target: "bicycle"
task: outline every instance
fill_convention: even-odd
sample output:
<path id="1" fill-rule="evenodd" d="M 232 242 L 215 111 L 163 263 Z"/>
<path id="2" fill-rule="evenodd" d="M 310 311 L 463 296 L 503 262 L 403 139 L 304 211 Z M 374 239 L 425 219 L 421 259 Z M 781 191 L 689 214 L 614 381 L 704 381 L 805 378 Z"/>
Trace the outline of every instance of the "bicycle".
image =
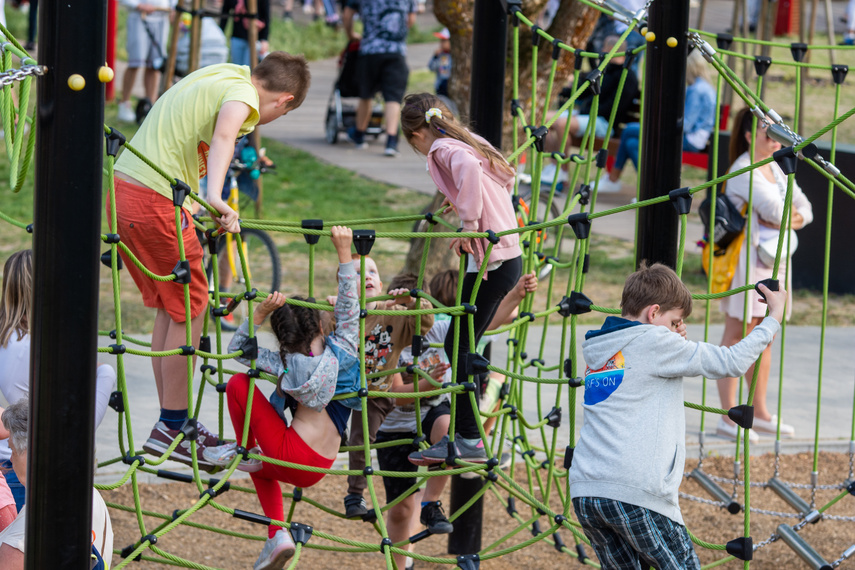
<path id="1" fill-rule="evenodd" d="M 247 284 L 237 247 L 239 242 L 245 260 L 251 288 L 259 291 L 270 292 L 278 290 L 280 283 L 281 267 L 278 249 L 269 234 L 262 230 L 249 228 L 241 228 L 239 241 L 232 233 L 226 233 L 215 238 L 218 263 L 218 282 L 221 295 L 221 303 L 225 302 L 221 294 L 235 295 L 229 299 L 240 298 L 247 290 Z M 246 145 L 230 163 L 228 177 L 230 188 L 227 203 L 234 211 L 239 212 L 240 191 L 238 180 L 242 174 L 247 174 L 252 180 L 256 179 L 273 167 L 260 164 L 260 159 L 251 145 Z M 220 316 L 221 328 L 226 331 L 235 331 L 247 315 L 248 303 L 228 301 L 228 314 Z M 206 247 L 206 252 L 204 262 L 209 285 L 209 294 L 213 297 L 214 289 L 213 258 Z"/>

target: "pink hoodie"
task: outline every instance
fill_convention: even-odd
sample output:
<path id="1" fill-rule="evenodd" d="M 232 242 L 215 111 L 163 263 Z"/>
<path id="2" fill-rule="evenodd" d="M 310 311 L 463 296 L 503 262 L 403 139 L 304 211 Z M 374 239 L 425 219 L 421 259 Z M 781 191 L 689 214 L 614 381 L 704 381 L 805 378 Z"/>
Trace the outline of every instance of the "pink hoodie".
<path id="1" fill-rule="evenodd" d="M 514 183 L 514 176 L 491 165 L 488 159 L 471 146 L 454 138 L 442 137 L 434 141 L 427 156 L 428 170 L 439 191 L 448 198 L 456 208 L 463 224 L 463 230 L 469 232 L 502 231 L 519 227 L 511 200 Z M 514 233 L 501 237 L 499 242 L 493 246 L 489 263 L 513 259 L 522 255 L 519 245 L 519 234 Z M 475 263 L 481 265 L 488 243 L 485 238 L 473 241 Z M 488 144 L 484 139 L 472 133 L 479 141 Z"/>

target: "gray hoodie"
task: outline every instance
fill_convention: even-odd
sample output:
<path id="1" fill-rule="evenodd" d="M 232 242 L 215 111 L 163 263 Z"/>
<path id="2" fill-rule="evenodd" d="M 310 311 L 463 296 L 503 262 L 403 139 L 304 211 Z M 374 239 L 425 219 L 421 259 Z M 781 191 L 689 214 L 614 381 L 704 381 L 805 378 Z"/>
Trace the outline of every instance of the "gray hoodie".
<path id="1" fill-rule="evenodd" d="M 780 325 L 775 319 L 768 317 L 740 342 L 730 348 L 686 340 L 666 327 L 643 324 L 616 317 L 607 317 L 602 330 L 589 332 L 583 345 L 583 355 L 587 364 L 584 397 L 584 421 L 569 473 L 571 497 L 601 497 L 640 506 L 664 515 L 680 524 L 684 524 L 678 502 L 678 491 L 683 475 L 685 456 L 685 423 L 683 377 L 705 376 L 711 378 L 736 377 L 744 373 L 772 340 Z"/>

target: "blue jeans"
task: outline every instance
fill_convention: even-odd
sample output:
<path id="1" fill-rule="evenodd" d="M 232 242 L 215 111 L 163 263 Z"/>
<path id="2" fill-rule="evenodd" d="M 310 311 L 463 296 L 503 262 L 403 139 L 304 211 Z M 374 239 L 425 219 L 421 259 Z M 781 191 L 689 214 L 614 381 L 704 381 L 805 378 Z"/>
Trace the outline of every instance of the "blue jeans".
<path id="1" fill-rule="evenodd" d="M 232 37 L 230 47 L 230 60 L 233 64 L 250 66 L 250 53 L 248 41 L 240 38 Z"/>
<path id="2" fill-rule="evenodd" d="M 619 146 L 614 164 L 614 168 L 622 171 L 628 158 L 638 171 L 639 151 L 640 124 L 636 122 L 627 124 L 621 134 Z"/>
<path id="3" fill-rule="evenodd" d="M 20 512 L 25 502 L 25 489 L 19 480 L 16 474 L 12 468 L 12 463 L 8 460 L 0 461 L 0 467 L 4 472 L 5 479 L 12 493 L 16 505 L 16 509 Z"/>

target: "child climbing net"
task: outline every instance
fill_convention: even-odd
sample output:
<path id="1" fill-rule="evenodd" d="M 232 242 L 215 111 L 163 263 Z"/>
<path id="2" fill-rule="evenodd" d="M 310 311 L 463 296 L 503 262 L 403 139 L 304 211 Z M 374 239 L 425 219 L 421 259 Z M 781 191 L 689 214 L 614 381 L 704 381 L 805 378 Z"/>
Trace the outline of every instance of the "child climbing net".
<path id="1" fill-rule="evenodd" d="M 406 234 L 369 230 L 357 231 L 356 250 L 361 257 L 368 255 L 375 240 L 390 238 L 424 239 L 426 253 L 431 240 L 467 237 L 491 240 L 515 233 L 528 243 L 524 252 L 524 272 L 550 266 L 545 303 L 538 311 L 533 294 L 524 298 L 517 321 L 494 332 L 509 334 L 509 352 L 503 367 L 493 362 L 474 362 L 467 375 L 498 371 L 509 379 L 500 410 L 477 414 L 497 418 L 496 428 L 487 440 L 488 458 L 500 457 L 505 441 L 511 440 L 521 453 L 513 455 L 511 471 L 498 470 L 496 460 L 480 466 L 460 462 L 441 474 L 477 473 L 487 483 L 474 499 L 489 494 L 504 504 L 511 516 L 508 536 L 479 553 L 477 560 L 489 560 L 539 541 L 549 541 L 561 552 L 592 564 L 582 545 L 588 541 L 573 518 L 565 480 L 574 449 L 578 389 L 585 389 L 576 360 L 578 315 L 593 311 L 616 315 L 620 310 L 598 305 L 585 294 L 586 262 L 594 219 L 671 200 L 679 211 L 681 226 L 677 274 L 683 271 L 686 231 L 692 196 L 738 175 L 735 171 L 662 198 L 597 211 L 597 183 L 586 184 L 564 203 L 560 216 L 532 225 L 523 213 L 524 227 L 494 233 L 457 232 L 435 212 L 428 216 L 433 223 L 425 234 Z M 703 472 L 704 440 L 699 441 L 700 466 L 690 475 L 714 495 L 716 505 L 744 511 L 746 533 L 727 544 L 712 544 L 693 537 L 696 545 L 746 560 L 763 555 L 753 551 L 780 540 L 804 549 L 799 533 L 807 524 L 835 516 L 826 511 L 855 491 L 852 467 L 855 445 L 851 443 L 849 479 L 826 487 L 838 494 L 823 505 L 816 504 L 816 492 L 823 489 L 813 477 L 810 503 L 799 497 L 792 485 L 780 479 L 776 452 L 774 481 L 759 484 L 749 480 L 751 459 L 745 454 L 744 477 L 722 480 Z M 201 344 L 156 353 L 123 332 L 119 298 L 119 248 L 127 251 L 115 227 L 101 239 L 109 245 L 116 319 L 112 345 L 100 350 L 116 356 L 119 379 L 113 406 L 120 412 L 120 456 L 104 463 L 124 462 L 128 469 L 115 483 L 97 486 L 105 490 L 130 484 L 138 498 L 138 473 L 155 473 L 171 452 L 156 460 L 136 453 L 123 363 L 125 353 L 156 357 L 180 355 L 201 358 L 201 382 L 194 388 L 190 371 L 187 388 L 191 411 L 213 404 L 211 391 L 221 392 L 231 371 L 226 364 L 237 353 L 224 353 L 219 314 L 205 321 Z M 197 568 L 207 567 L 175 556 L 157 545 L 157 540 L 179 525 L 190 523 L 200 508 L 212 507 L 240 519 L 288 528 L 297 545 L 292 564 L 297 565 L 323 540 L 351 552 L 376 551 L 392 567 L 391 553 L 403 553 L 402 544 L 391 544 L 382 516 L 388 507 L 377 508 L 379 543 L 357 542 L 299 522 L 305 511 L 295 512 L 297 503 L 310 504 L 311 490 L 294 489 L 284 495 L 293 502 L 284 521 L 272 521 L 262 515 L 225 506 L 218 501 L 242 459 L 270 461 L 262 455 L 250 453 L 236 458 L 215 480 L 204 479 L 195 463 L 191 479 L 202 494 L 197 502 L 150 529 L 141 518 L 145 506 L 137 499 L 133 507 L 140 524 L 140 539 L 120 552 L 125 559 L 113 568 L 122 568 L 139 555 L 149 552 L 162 562 Z M 717 51 L 704 40 L 715 36 L 698 31 L 687 38 L 719 74 L 716 92 L 720 101 L 725 82 L 752 109 L 758 126 L 765 126 L 790 150 L 779 158 L 787 177 L 787 208 L 791 207 L 794 165 L 798 159 L 826 176 L 834 193 L 855 199 L 855 186 L 833 165 L 834 143 L 828 159 L 820 155 L 813 142 L 826 133 L 835 133 L 838 125 L 855 114 L 855 108 L 840 114 L 836 104 L 828 126 L 804 140 L 759 97 L 763 74 L 753 90 L 724 62 L 723 55 L 742 57 L 729 49 L 728 38 L 717 36 Z M 12 118 L 26 106 L 30 80 L 39 69 L 17 45 L 3 44 L 5 70 L 11 70 L 10 54 L 22 59 L 21 69 L 5 73 L 4 85 L 21 80 L 19 106 L 14 108 L 8 90 L 4 88 L 3 113 L 7 151 L 13 164 L 12 188 L 20 189 L 32 152 L 35 137 Z M 750 538 L 751 487 L 759 485 L 776 490 L 797 512 L 799 523 L 781 525 L 775 535 L 752 546 Z M 514 106 L 514 150 L 509 157 L 512 161 L 529 152 L 533 178 L 531 219 L 538 219 L 540 172 L 545 154 L 539 146 L 544 134 L 536 125 L 552 126 L 545 116 L 536 121 L 537 101 L 531 101 L 531 117 L 527 122 L 522 104 Z M 593 121 L 582 140 L 582 155 L 554 157 L 573 166 L 569 186 L 599 179 L 606 160 L 593 134 Z M 460 334 L 469 334 L 473 300 L 457 297 L 453 305 L 445 305 L 421 292 L 427 253 L 423 255 L 415 296 L 426 296 L 435 308 L 409 311 L 418 321 L 425 314 L 445 313 L 454 318 Z M 217 309 L 230 300 L 247 303 L 251 323 L 253 307 L 271 292 L 254 290 L 242 248 L 238 247 L 247 290 L 241 295 L 222 295 L 216 284 L 218 272 L 214 270 L 211 306 Z M 306 229 L 300 221 L 270 224 L 257 220 L 243 220 L 242 226 L 305 236 L 328 236 L 328 229 Z M 128 152 L 136 152 L 116 130 L 107 127 L 108 175 L 121 146 Z M 738 284 L 724 293 L 698 292 L 692 298 L 706 301 L 749 290 L 754 284 Z M 592 81 L 577 73 L 573 80 L 573 94 L 561 109 L 567 110 Z M 421 396 L 466 393 L 466 384 L 441 385 L 434 381 L 435 389 Z M 517 10 L 511 18 L 548 42 L 554 40 Z M 358 391 L 338 397 L 381 398 L 389 394 L 369 391 L 365 373 Z M 818 67 L 831 72 L 838 96 L 845 79 L 845 65 Z M 605 12 L 628 21 L 630 33 L 644 17 L 598 6 Z M 437 559 L 408 552 L 415 559 L 477 567 L 473 559 Z M 539 331 L 544 339 L 559 326 L 561 342 L 557 351 L 549 351 L 545 340 L 536 341 Z M 378 505 L 376 486 L 381 472 L 366 472 L 372 503 Z M 364 271 L 360 280 L 360 304 L 365 316 L 383 312 L 366 308 Z M 724 414 L 729 411 L 691 402 L 686 406 L 705 413 Z M 292 303 L 330 312 L 332 306 L 326 303 L 288 300 Z M 845 544 L 831 567 L 840 565 L 854 550 Z M 180 270 L 170 275 L 148 274 L 152 279 L 181 281 Z M 557 294 L 557 276 L 563 271 L 567 278 L 567 291 Z M 249 382 L 276 381 L 275 377 L 254 371 Z M 525 528 L 532 530 L 532 538 L 511 543 L 512 537 Z M 520 25 L 514 27 L 514 57 L 519 57 Z M 518 464 L 527 474 L 526 484 L 519 483 L 513 475 Z M 549 188 L 547 212 L 557 197 L 555 181 Z M 783 240 L 775 255 L 774 277 L 783 255 Z M 561 533 L 572 535 L 577 548 L 564 546 Z M 332 475 L 356 474 L 342 468 L 320 471 Z M 619 51 L 617 46 L 601 60 L 600 69 Z M 419 423 L 418 438 L 399 442 L 418 446 L 423 431 Z M 420 484 L 438 472 L 424 471 L 417 476 Z M 23 229 L 28 225 L 3 214 L 3 219 Z M 252 342 L 241 349 L 242 356 L 251 359 Z M 213 223 L 210 217 L 196 221 L 203 230 Z M 308 239 L 308 259 L 314 259 L 314 243 Z M 601 54 L 578 52 L 577 57 L 600 58 Z M 540 231 L 553 234 L 554 240 L 539 239 Z M 192 196 L 213 215 L 217 215 L 202 199 Z M 167 180 L 181 191 L 175 179 L 160 170 Z M 807 67 L 797 60 L 794 64 L 798 74 Z M 523 516 L 514 505 L 530 510 L 531 516 Z M 514 78 L 514 99 L 518 101 L 518 78 Z M 718 483 L 732 485 L 733 493 L 722 490 Z M 569 418 L 562 430 L 562 408 Z M 738 487 L 744 487 L 744 499 L 739 502 Z M 285 466 L 300 469 L 301 465 L 280 461 Z M 572 253 L 561 246 L 572 240 Z M 548 394 L 555 396 L 547 413 Z M 193 438 L 193 430 L 186 430 L 185 439 Z M 561 50 L 571 50 L 567 44 L 557 43 Z M 713 156 L 717 151 L 717 137 L 713 139 Z M 563 235 L 568 224 L 574 235 Z M 249 339 L 256 337 L 250 324 Z M 851 517 L 836 517 L 851 523 Z"/>

